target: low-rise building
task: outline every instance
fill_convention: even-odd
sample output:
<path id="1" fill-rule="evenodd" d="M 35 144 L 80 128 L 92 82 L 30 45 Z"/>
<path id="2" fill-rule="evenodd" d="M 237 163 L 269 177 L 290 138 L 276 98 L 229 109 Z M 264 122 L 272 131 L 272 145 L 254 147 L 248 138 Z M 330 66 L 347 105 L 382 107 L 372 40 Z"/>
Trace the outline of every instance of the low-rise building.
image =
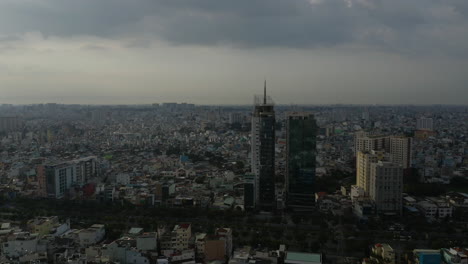
<path id="1" fill-rule="evenodd" d="M 52 216 L 50 217 L 38 217 L 27 222 L 28 228 L 32 233 L 36 233 L 40 236 L 49 235 L 57 236 L 61 235 L 70 230 L 70 223 L 68 219 L 64 223 L 60 223 L 57 216 Z"/>
<path id="2" fill-rule="evenodd" d="M 395 253 L 392 247 L 388 244 L 382 244 L 378 243 L 380 244 L 375 244 L 372 249 L 372 253 L 370 259 L 375 262 L 379 264 L 395 264 L 396 262 Z"/>
<path id="3" fill-rule="evenodd" d="M 78 235 L 79 237 L 79 242 L 81 246 L 86 247 L 97 243 L 103 240 L 103 239 L 105 235 L 105 229 L 104 225 L 100 224 L 94 224 L 89 228 L 81 230 L 80 231 Z"/>
<path id="4" fill-rule="evenodd" d="M 226 244 L 225 249 L 225 256 L 228 260 L 231 257 L 233 248 L 232 235 L 232 229 L 228 228 L 217 228 L 215 231 L 215 235 L 217 235 L 220 239 L 225 241 Z"/>
<path id="5" fill-rule="evenodd" d="M 447 264 L 464 264 L 468 263 L 468 248 L 442 248 L 441 250 L 442 258 L 443 262 Z"/>
<path id="6" fill-rule="evenodd" d="M 20 233 L 15 233 L 7 237 L 7 241 L 2 244 L 3 253 L 6 257 L 13 258 L 17 258 L 26 255 L 36 253 L 38 244 L 38 234 L 32 234 L 28 232 L 18 232 Z"/>
<path id="7" fill-rule="evenodd" d="M 203 259 L 205 255 L 205 244 L 207 236 L 207 234 L 205 233 L 199 233 L 195 235 L 195 245 L 197 257 L 199 259 Z"/>

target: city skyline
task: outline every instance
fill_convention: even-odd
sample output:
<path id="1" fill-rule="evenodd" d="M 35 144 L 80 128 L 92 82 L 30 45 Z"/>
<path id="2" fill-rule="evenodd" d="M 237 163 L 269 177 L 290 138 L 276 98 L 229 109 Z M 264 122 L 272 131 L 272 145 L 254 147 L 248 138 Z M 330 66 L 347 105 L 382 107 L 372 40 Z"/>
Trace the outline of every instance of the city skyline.
<path id="1" fill-rule="evenodd" d="M 269 82 L 269 92 L 279 104 L 465 104 L 468 96 L 465 53 L 467 55 L 468 32 L 467 5 L 462 1 L 416 1 L 410 4 L 406 1 L 334 0 L 292 0 L 287 2 L 276 0 L 237 1 L 232 3 L 207 0 L 196 3 L 183 1 L 101 1 L 55 2 L 51 0 L 27 1 L 26 0 L 0 2 L 0 103 L 28 104 L 52 102 L 70 104 L 138 104 L 168 101 L 188 101 L 199 104 L 251 104 L 251 94 L 259 88 L 265 77 Z"/>
<path id="2" fill-rule="evenodd" d="M 468 264 L 468 0 L 31 0 L 0 0 L 0 263 L 147 264 Z"/>

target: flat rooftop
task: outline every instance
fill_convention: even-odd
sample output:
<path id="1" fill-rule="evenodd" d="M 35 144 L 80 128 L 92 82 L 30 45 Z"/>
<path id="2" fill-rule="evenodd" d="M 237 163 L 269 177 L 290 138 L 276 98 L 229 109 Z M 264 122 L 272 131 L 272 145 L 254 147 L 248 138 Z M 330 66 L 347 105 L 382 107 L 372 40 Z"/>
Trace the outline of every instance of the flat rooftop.
<path id="1" fill-rule="evenodd" d="M 287 252 L 286 258 L 285 259 L 285 263 L 321 263 L 321 254 L 308 253 L 292 252 Z"/>

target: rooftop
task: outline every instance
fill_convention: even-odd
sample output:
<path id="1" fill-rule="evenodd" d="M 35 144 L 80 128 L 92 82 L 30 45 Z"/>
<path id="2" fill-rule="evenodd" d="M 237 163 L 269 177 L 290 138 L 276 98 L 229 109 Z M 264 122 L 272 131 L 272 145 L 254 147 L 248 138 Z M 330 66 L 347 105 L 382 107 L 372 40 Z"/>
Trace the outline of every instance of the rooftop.
<path id="1" fill-rule="evenodd" d="M 290 262 L 288 263 L 295 262 L 302 262 L 317 263 L 321 263 L 321 254 L 308 253 L 292 252 L 288 252 L 286 256 L 285 262 Z"/>
<path id="2" fill-rule="evenodd" d="M 140 228 L 132 227 L 129 231 L 128 233 L 131 234 L 138 234 L 142 233 L 143 229 L 144 228 Z"/>

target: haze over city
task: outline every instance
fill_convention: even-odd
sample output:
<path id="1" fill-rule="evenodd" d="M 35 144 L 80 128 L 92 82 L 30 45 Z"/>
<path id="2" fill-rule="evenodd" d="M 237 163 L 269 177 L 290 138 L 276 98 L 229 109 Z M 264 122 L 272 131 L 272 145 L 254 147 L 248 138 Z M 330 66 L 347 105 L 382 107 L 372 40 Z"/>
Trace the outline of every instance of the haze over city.
<path id="1" fill-rule="evenodd" d="M 0 263 L 25 264 L 468 264 L 468 0 L 0 0 Z"/>
<path id="2" fill-rule="evenodd" d="M 404 0 L 249 0 L 223 1 L 101 0 L 60 1 L 46 0 L 0 0 L 0 103 L 23 104 L 41 103 L 90 104 L 143 104 L 168 101 L 184 101 L 199 104 L 252 104 L 252 94 L 262 93 L 263 80 L 267 78 L 269 93 L 277 104 L 467 104 L 468 2 L 464 0 L 417 0 L 409 2 Z"/>

